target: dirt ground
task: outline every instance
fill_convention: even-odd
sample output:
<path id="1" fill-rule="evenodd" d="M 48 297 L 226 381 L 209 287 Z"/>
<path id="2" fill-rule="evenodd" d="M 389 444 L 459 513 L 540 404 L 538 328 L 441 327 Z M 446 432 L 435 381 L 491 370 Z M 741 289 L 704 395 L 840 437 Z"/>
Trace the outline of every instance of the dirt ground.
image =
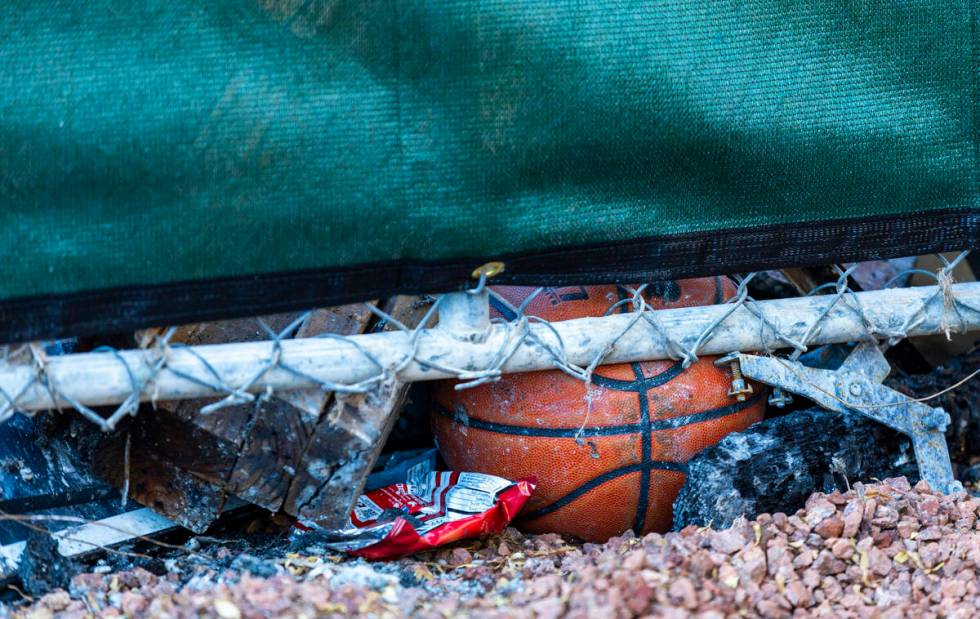
<path id="1" fill-rule="evenodd" d="M 873 485 L 856 484 L 848 493 L 814 494 L 798 513 L 763 515 L 721 531 L 691 527 L 680 531 L 637 538 L 630 533 L 601 544 L 581 544 L 553 535 L 524 535 L 511 528 L 497 536 L 398 561 L 373 564 L 327 552 L 313 534 L 300 535 L 287 543 L 249 544 L 249 554 L 235 541 L 202 539 L 192 541 L 191 548 L 139 567 L 118 571 L 108 564 L 74 577 L 69 588 L 50 592 L 34 602 L 0 608 L 0 617 L 223 617 L 453 617 L 747 617 L 971 617 L 980 615 L 980 525 L 980 500 L 963 493 L 944 497 L 900 478 Z"/>

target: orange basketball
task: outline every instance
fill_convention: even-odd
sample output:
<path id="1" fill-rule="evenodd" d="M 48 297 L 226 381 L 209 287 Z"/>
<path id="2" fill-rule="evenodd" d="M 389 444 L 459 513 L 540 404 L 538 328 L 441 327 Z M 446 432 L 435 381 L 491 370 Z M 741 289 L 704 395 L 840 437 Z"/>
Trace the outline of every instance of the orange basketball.
<path id="1" fill-rule="evenodd" d="M 672 504 L 685 478 L 685 463 L 696 453 L 731 432 L 741 430 L 763 418 L 765 399 L 762 387 L 753 384 L 755 392 L 742 403 L 727 394 L 731 385 L 730 369 L 715 367 L 713 357 L 705 357 L 684 370 L 679 362 L 661 361 L 600 366 L 594 375 L 589 407 L 584 383 L 557 370 L 507 375 L 497 382 L 457 392 L 451 380 L 436 386 L 432 419 L 438 447 L 453 470 L 484 472 L 511 479 L 535 475 L 539 485 L 517 523 L 526 531 L 566 533 L 588 541 L 603 541 L 632 528 L 637 534 L 668 530 L 672 523 Z M 552 321 L 602 315 L 615 301 L 632 296 L 621 286 L 546 288 L 529 305 L 526 312 Z M 657 309 L 719 303 L 734 294 L 734 284 L 721 277 L 653 283 L 644 292 L 648 302 Z M 493 290 L 516 307 L 534 288 L 498 287 Z M 495 315 L 511 319 L 509 308 L 491 299 Z"/>

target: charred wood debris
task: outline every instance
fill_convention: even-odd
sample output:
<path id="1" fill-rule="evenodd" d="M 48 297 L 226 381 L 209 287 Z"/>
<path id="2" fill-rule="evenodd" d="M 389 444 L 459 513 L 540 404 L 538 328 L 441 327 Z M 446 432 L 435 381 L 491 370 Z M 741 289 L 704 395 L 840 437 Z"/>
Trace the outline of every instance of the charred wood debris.
<path id="1" fill-rule="evenodd" d="M 104 433 L 76 415 L 54 412 L 14 417 L 0 427 L 0 604 L 13 604 L 67 585 L 79 573 L 140 568 L 150 574 L 173 572 L 175 563 L 218 565 L 258 577 L 274 575 L 264 559 L 309 550 L 291 534 L 296 518 L 341 523 L 369 478 L 392 454 L 432 447 L 426 385 L 384 384 L 380 398 L 340 397 L 318 390 L 284 393 L 206 415 L 198 413 L 206 401 L 148 403 L 111 433 Z M 760 514 L 797 512 L 815 492 L 831 495 L 882 479 L 906 477 L 913 486 L 919 480 L 909 438 L 864 417 L 822 410 L 799 398 L 786 408 L 769 408 L 766 420 L 703 451 L 689 463 L 687 481 L 675 504 L 675 529 L 696 525 L 722 529 Z M 948 339 L 942 336 L 904 340 L 886 351 L 893 370 L 885 385 L 917 399 L 943 392 L 931 402 L 951 415 L 946 436 L 956 475 L 970 493 L 980 492 L 980 380 L 970 380 L 946 392 L 980 369 L 980 346 L 975 333 Z M 296 338 L 325 332 L 349 335 L 389 328 L 362 304 L 317 310 L 296 325 L 298 314 L 267 316 L 263 322 L 276 333 L 294 323 Z M 795 296 L 838 276 L 828 268 L 810 268 L 768 272 L 754 281 L 752 295 L 758 299 Z M 172 341 L 191 344 L 260 340 L 268 335 L 250 318 L 180 327 Z M 851 273 L 853 290 L 879 288 L 894 275 L 930 258 L 867 262 Z M 157 335 L 151 331 L 49 343 L 47 353 L 79 351 L 106 345 L 131 347 Z M 416 325 L 433 302 L 429 297 L 398 297 L 374 303 L 409 327 Z M 812 367 L 834 369 L 847 356 L 850 346 L 832 344 L 808 352 L 801 360 Z M 966 263 L 956 274 L 960 281 L 975 279 Z M 108 525 L 94 528 L 85 524 L 100 521 Z"/>

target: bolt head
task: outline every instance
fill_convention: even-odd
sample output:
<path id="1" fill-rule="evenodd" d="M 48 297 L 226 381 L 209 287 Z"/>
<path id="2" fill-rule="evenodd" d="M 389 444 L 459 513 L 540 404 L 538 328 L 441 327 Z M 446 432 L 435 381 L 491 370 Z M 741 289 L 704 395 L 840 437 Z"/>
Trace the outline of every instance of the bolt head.
<path id="1" fill-rule="evenodd" d="M 741 378 L 737 378 L 732 381 L 730 390 L 727 395 L 736 397 L 738 401 L 744 401 L 747 395 L 753 393 L 753 389 L 751 385 L 747 384 L 745 380 Z"/>
<path id="2" fill-rule="evenodd" d="M 856 383 L 849 384 L 848 390 L 851 395 L 856 397 L 862 395 L 862 388 L 860 384 Z"/>
<path id="3" fill-rule="evenodd" d="M 945 432 L 948 426 L 951 422 L 950 416 L 942 408 L 934 408 L 932 412 L 926 415 L 923 420 L 923 424 L 927 429 L 936 431 Z"/>
<path id="4" fill-rule="evenodd" d="M 768 403 L 778 408 L 783 408 L 788 404 L 793 402 L 793 398 L 788 394 L 784 392 L 780 389 L 776 387 L 770 395 Z"/>

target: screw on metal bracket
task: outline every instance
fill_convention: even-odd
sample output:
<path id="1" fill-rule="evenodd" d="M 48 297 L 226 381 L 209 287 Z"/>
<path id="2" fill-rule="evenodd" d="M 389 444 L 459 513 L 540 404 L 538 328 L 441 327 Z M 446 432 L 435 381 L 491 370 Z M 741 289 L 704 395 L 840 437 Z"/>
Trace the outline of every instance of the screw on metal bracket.
<path id="1" fill-rule="evenodd" d="M 731 387 L 728 393 L 729 396 L 734 396 L 740 402 L 745 401 L 748 395 L 753 394 L 753 389 L 751 385 L 747 383 L 743 377 L 739 362 L 740 352 L 736 351 L 715 360 L 715 365 L 721 367 L 725 365 L 729 365 L 732 373 L 732 378 Z"/>
<path id="2" fill-rule="evenodd" d="M 794 401 L 793 400 L 792 396 L 778 387 L 772 389 L 768 402 L 769 404 L 778 408 L 783 408 Z"/>

